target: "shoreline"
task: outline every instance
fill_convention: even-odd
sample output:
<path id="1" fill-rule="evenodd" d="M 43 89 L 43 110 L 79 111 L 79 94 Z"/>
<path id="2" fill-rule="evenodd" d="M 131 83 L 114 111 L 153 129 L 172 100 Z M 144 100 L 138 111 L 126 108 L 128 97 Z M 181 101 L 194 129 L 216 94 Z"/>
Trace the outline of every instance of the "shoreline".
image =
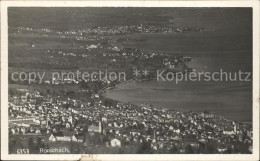
<path id="1" fill-rule="evenodd" d="M 123 82 L 116 83 L 114 87 L 107 86 L 101 89 L 98 93 L 105 98 L 107 98 L 118 102 L 125 103 L 118 100 L 107 97 L 106 92 L 107 92 L 112 89 L 115 89 L 117 86 L 118 85 L 127 83 L 133 81 L 137 82 L 138 81 L 145 81 L 154 80 L 153 78 L 139 79 L 135 80 L 137 79 L 132 78 Z M 219 117 L 223 117 L 225 120 L 238 122 L 239 123 L 247 124 L 251 124 L 254 122 L 246 121 L 237 121 L 225 118 L 224 116 L 213 113 L 211 112 L 213 111 L 210 111 L 208 112 L 214 115 Z M 168 111 L 176 111 L 180 112 L 185 113 L 185 111 L 176 110 L 172 109 L 172 110 L 162 107 L 153 106 L 156 108 L 161 109 L 166 109 Z M 203 112 L 204 111 L 199 112 L 195 112 L 191 110 L 189 111 L 191 111 L 198 114 Z M 140 106 L 140 105 L 135 104 L 135 105 Z M 135 103 L 131 103 L 129 104 L 133 104 Z M 150 104 L 147 105 L 151 106 Z"/>

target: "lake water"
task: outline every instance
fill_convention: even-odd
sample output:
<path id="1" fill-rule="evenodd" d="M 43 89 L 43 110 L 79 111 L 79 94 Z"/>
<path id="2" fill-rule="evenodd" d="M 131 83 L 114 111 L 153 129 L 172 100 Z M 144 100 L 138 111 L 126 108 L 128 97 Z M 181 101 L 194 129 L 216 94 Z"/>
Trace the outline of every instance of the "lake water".
<path id="1" fill-rule="evenodd" d="M 128 103 L 128 102 L 139 105 L 144 103 L 153 105 L 157 107 L 163 107 L 170 109 L 184 111 L 195 111 L 200 112 L 206 110 L 225 117 L 225 118 L 233 120 L 251 122 L 252 120 L 252 82 L 230 81 L 187 81 L 183 81 L 176 84 L 175 81 L 160 81 L 150 80 L 148 81 L 132 81 L 118 85 L 115 89 L 107 91 L 106 95 L 110 98 Z M 251 71 L 252 66 L 250 62 L 252 61 L 251 51 L 240 51 L 240 53 L 235 51 L 231 52 L 195 54 L 192 54 L 192 62 L 188 65 L 200 71 L 207 71 L 212 72 L 222 70 L 228 72 L 234 72 L 239 70 L 244 71 Z"/>
<path id="2" fill-rule="evenodd" d="M 138 48 L 142 50 L 149 51 L 162 52 L 174 55 L 190 56 L 193 60 L 187 65 L 201 72 L 217 72 L 221 69 L 226 72 L 237 72 L 240 70 L 244 72 L 252 72 L 252 31 L 251 12 L 244 14 L 236 13 L 232 11 L 230 14 L 225 14 L 225 22 L 216 11 L 216 16 L 202 17 L 198 15 L 200 26 L 205 26 L 206 32 L 178 34 L 141 34 L 125 36 L 129 41 L 123 43 L 123 46 L 128 47 Z M 181 82 L 177 84 L 174 82 L 152 81 L 148 81 L 122 83 L 114 89 L 107 92 L 107 97 L 125 102 L 130 102 L 136 104 L 143 104 L 141 103 L 151 104 L 158 107 L 164 107 L 170 109 L 185 111 L 202 111 L 207 110 L 232 120 L 247 121 L 252 122 L 252 82 L 226 81 L 219 82 L 209 81 Z M 236 18 L 239 14 L 241 18 L 239 22 Z M 190 22 L 185 17 L 182 22 Z"/>

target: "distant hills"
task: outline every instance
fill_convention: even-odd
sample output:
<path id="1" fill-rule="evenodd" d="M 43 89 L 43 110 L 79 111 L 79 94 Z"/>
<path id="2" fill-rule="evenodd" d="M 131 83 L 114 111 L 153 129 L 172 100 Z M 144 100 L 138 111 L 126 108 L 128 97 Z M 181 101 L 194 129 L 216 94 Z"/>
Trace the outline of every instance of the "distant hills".
<path id="1" fill-rule="evenodd" d="M 160 25 L 160 24 L 192 26 L 201 26 L 208 30 L 215 30 L 230 29 L 231 32 L 233 27 L 234 29 L 252 30 L 252 12 L 251 8 L 148 8 L 142 7 L 138 8 L 128 7 L 119 7 L 115 8 L 111 7 L 72 7 L 68 8 L 58 7 L 10 7 L 8 10 L 9 27 L 15 27 L 22 26 L 36 28 L 41 28 L 46 27 L 46 28 L 63 30 L 76 29 L 93 26 L 125 25 L 138 24 L 154 24 Z"/>

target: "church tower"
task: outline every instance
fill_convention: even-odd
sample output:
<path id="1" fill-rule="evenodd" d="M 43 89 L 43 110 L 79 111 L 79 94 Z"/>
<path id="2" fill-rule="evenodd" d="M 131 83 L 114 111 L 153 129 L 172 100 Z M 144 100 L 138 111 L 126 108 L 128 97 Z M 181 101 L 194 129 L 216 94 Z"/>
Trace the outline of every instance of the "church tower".
<path id="1" fill-rule="evenodd" d="M 68 120 L 71 124 L 72 126 L 73 124 L 73 115 L 70 115 L 68 119 Z"/>
<path id="2" fill-rule="evenodd" d="M 237 131 L 237 127 L 235 123 L 234 128 L 234 132 L 236 135 Z"/>
<path id="3" fill-rule="evenodd" d="M 101 135 L 102 131 L 102 124 L 100 120 L 99 121 L 99 126 L 98 124 L 99 128 L 99 132 Z"/>

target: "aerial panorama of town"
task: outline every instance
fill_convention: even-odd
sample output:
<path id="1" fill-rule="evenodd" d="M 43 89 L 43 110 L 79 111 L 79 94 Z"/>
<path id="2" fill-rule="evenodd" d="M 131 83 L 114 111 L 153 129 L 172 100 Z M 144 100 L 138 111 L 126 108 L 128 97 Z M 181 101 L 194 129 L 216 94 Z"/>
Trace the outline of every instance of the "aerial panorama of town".
<path id="1" fill-rule="evenodd" d="M 156 50 L 155 46 L 159 44 L 161 49 L 166 44 L 167 48 L 176 45 L 167 43 L 173 37 L 177 46 L 179 40 L 190 35 L 209 35 L 215 26 L 203 25 L 192 20 L 192 15 L 203 16 L 215 16 L 219 13 L 225 14 L 228 10 L 212 12 L 208 13 L 207 9 L 201 11 L 194 9 L 130 9 L 125 14 L 123 9 L 107 9 L 101 12 L 101 9 L 87 8 L 83 9 L 41 8 L 35 9 L 9 8 L 8 36 L 9 42 L 9 79 L 8 105 L 9 127 L 9 154 L 16 154 L 235 154 L 252 154 L 252 123 L 228 119 L 209 110 L 196 112 L 191 109 L 187 111 L 175 110 L 144 103 L 138 104 L 116 100 L 107 96 L 107 92 L 129 82 L 142 82 L 154 79 L 157 69 L 174 72 L 190 72 L 195 70 L 190 64 L 196 55 L 174 54 L 161 50 Z M 122 80 L 92 79 L 85 80 L 67 77 L 64 79 L 53 77 L 53 72 L 75 72 L 94 72 L 99 71 L 116 74 L 124 71 L 126 78 Z M 141 44 L 145 41 L 147 37 L 153 41 L 152 45 L 143 48 Z M 37 79 L 30 80 L 26 73 L 37 72 Z M 133 74 L 138 68 L 141 72 Z M 146 73 L 141 73 L 145 70 L 151 71 Z M 211 48 L 206 44 L 204 48 Z M 234 14 L 238 12 L 233 9 Z"/>

